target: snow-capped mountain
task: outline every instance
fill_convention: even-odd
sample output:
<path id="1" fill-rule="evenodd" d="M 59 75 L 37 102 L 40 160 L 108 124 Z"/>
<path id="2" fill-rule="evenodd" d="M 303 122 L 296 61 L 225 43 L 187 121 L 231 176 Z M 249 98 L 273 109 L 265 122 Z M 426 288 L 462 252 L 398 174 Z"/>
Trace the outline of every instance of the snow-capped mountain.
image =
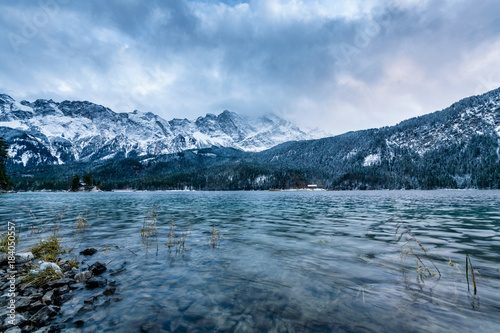
<path id="1" fill-rule="evenodd" d="M 108 108 L 88 102 L 72 101 L 55 102 L 51 100 L 37 100 L 33 102 L 24 101 L 18 102 L 8 95 L 0 94 L 0 135 L 6 139 L 10 146 L 9 154 L 13 163 L 27 165 L 52 164 L 64 164 L 69 162 L 102 160 L 118 157 L 129 157 L 147 155 L 158 155 L 178 152 L 189 149 L 205 148 L 211 146 L 230 147 L 248 151 L 258 152 L 287 141 L 311 139 L 316 135 L 307 133 L 285 120 L 274 115 L 257 118 L 246 118 L 227 110 L 218 115 L 208 114 L 195 120 L 181 119 L 166 120 L 150 112 L 115 113 Z"/>

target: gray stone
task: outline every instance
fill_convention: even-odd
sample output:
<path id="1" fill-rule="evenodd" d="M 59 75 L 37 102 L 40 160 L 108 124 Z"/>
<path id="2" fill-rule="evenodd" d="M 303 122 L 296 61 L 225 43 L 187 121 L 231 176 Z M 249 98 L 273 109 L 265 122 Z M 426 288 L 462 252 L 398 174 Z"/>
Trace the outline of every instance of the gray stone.
<path id="1" fill-rule="evenodd" d="M 80 283 L 81 282 L 85 282 L 91 278 L 92 276 L 93 275 L 91 271 L 86 271 L 79 273 L 75 275 L 74 279 L 75 281 Z"/>
<path id="2" fill-rule="evenodd" d="M 74 278 L 76 274 L 77 273 L 73 270 L 72 270 L 65 272 L 64 275 L 65 278 L 69 278 L 74 279 Z"/>
<path id="3" fill-rule="evenodd" d="M 28 262 L 34 259 L 34 255 L 30 252 L 23 252 L 19 253 L 16 253 L 15 258 L 15 262 L 18 264 L 20 264 Z"/>
<path id="4" fill-rule="evenodd" d="M 1 252 L 0 255 L 0 265 L 4 264 L 3 263 L 8 261 L 8 257 L 7 253 L 5 253 Z"/>
<path id="5" fill-rule="evenodd" d="M 14 326 L 16 326 L 20 327 L 24 325 L 27 321 L 27 319 L 23 316 L 19 314 L 16 314 L 14 319 Z M 2 331 L 7 329 L 13 327 L 13 326 L 10 322 L 12 319 L 8 315 L 4 320 L 2 324 L 1 329 Z"/>
<path id="6" fill-rule="evenodd" d="M 25 296 L 29 296 L 35 293 L 36 293 L 37 289 L 31 286 L 24 286 L 26 287 L 21 287 L 21 293 Z"/>
<path id="7" fill-rule="evenodd" d="M 17 311 L 21 311 L 27 308 L 32 302 L 32 298 L 30 297 L 18 297 L 17 296 L 15 305 Z"/>
<path id="8" fill-rule="evenodd" d="M 35 333 L 50 333 L 50 328 L 48 327 L 43 327 L 39 329 L 34 332 Z"/>
<path id="9" fill-rule="evenodd" d="M 32 314 L 36 313 L 37 312 L 42 308 L 46 306 L 39 300 L 29 305 L 28 310 L 29 313 Z"/>
<path id="10" fill-rule="evenodd" d="M 69 292 L 70 289 L 68 285 L 65 285 L 63 286 L 58 289 L 57 290 L 57 294 L 60 295 L 64 294 Z"/>
<path id="11" fill-rule="evenodd" d="M 20 328 L 16 326 L 12 327 L 6 330 L 5 333 L 20 333 L 22 332 Z"/>
<path id="12" fill-rule="evenodd" d="M 42 299 L 45 304 L 47 305 L 51 305 L 53 300 L 54 292 L 53 290 L 50 290 L 46 292 Z"/>
<path id="13" fill-rule="evenodd" d="M 61 286 L 67 285 L 73 282 L 73 280 L 68 278 L 63 278 L 57 280 L 51 281 L 46 284 L 47 287 L 52 288 L 63 287 Z"/>
<path id="14" fill-rule="evenodd" d="M 33 323 L 37 326 L 45 326 L 50 321 L 52 317 L 56 316 L 57 313 L 52 306 L 45 306 L 30 318 L 30 321 L 35 322 Z"/>
<path id="15" fill-rule="evenodd" d="M 42 298 L 44 294 L 40 292 L 36 292 L 36 293 L 31 294 L 29 297 L 33 300 L 35 301 L 40 299 Z"/>

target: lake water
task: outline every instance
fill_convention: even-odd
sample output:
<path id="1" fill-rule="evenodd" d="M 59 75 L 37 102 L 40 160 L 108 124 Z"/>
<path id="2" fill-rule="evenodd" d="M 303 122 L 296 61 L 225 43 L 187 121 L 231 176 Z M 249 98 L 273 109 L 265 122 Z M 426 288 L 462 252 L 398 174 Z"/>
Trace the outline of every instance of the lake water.
<path id="1" fill-rule="evenodd" d="M 205 331 L 278 332 L 497 332 L 500 324 L 500 191 L 372 191 L 366 192 L 141 192 L 119 193 L 24 193 L 0 195 L 0 214 L 2 225 L 14 220 L 23 235 L 20 246 L 26 248 L 44 236 L 54 216 L 64 211 L 59 231 L 67 247 L 75 247 L 74 253 L 89 247 L 110 248 L 85 259 L 89 265 L 97 260 L 108 264 L 109 271 L 125 267 L 127 271 L 108 279 L 115 279 L 118 289 L 111 302 L 101 302 L 92 312 L 76 313 L 84 305 L 82 300 L 103 290 L 82 290 L 64 306 L 61 321 L 85 320 L 84 332 L 201 332 Z M 155 238 L 148 245 L 141 242 L 141 231 L 148 211 L 157 204 L 158 252 Z M 191 229 L 184 246 L 191 249 L 181 253 L 167 246 L 172 220 L 177 236 L 186 231 L 188 221 Z M 470 255 L 475 271 L 478 295 L 468 292 L 465 270 L 466 253 Z M 431 271 L 442 275 L 420 277 L 413 253 L 401 260 L 401 253 L 409 250 L 409 245 Z M 75 237 L 77 215 L 86 212 L 90 227 Z M 403 247 L 407 234 L 397 243 L 401 231 L 410 230 L 427 252 L 429 259 L 415 241 Z M 224 236 L 215 249 L 208 242 L 213 226 Z M 30 235 L 29 226 L 45 224 L 42 234 Z"/>

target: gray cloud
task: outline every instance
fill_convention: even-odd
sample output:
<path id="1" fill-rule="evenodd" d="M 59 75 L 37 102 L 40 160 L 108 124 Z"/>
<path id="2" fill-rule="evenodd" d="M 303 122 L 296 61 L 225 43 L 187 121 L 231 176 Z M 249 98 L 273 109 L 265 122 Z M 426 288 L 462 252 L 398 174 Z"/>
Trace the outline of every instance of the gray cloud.
<path id="1" fill-rule="evenodd" d="M 500 22 L 495 13 L 500 12 L 500 3 L 492 0 L 477 2 L 471 0 L 449 1 L 337 1 L 318 0 L 313 2 L 296 0 L 200 1 L 175 0 L 142 2 L 137 0 L 113 1 L 36 0 L 0 4 L 0 90 L 18 99 L 50 98 L 88 100 L 108 106 L 117 111 L 143 110 L 158 113 L 166 118 L 179 117 L 193 118 L 208 112 L 217 112 L 227 109 L 246 114 L 278 113 L 304 126 L 318 127 L 336 132 L 394 124 L 401 120 L 442 108 L 461 98 L 500 86 Z"/>

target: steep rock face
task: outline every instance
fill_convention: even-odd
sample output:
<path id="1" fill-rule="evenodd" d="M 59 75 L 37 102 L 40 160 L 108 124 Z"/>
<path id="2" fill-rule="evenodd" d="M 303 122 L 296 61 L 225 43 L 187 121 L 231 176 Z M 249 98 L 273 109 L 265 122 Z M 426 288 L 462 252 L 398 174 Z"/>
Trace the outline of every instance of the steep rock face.
<path id="1" fill-rule="evenodd" d="M 6 138 L 10 146 L 11 163 L 27 165 L 62 164 L 78 161 L 87 161 L 102 160 L 119 157 L 168 154 L 190 149 L 195 149 L 215 146 L 236 148 L 246 151 L 261 151 L 290 140 L 303 140 L 311 138 L 312 134 L 305 133 L 291 123 L 276 116 L 270 116 L 253 119 L 245 118 L 227 110 L 218 115 L 208 114 L 193 121 L 186 119 L 175 119 L 168 121 L 150 112 L 115 113 L 108 108 L 88 102 L 68 101 L 57 103 L 52 100 L 37 100 L 33 102 L 24 101 L 18 102 L 8 95 L 0 94 L 0 135 Z"/>

